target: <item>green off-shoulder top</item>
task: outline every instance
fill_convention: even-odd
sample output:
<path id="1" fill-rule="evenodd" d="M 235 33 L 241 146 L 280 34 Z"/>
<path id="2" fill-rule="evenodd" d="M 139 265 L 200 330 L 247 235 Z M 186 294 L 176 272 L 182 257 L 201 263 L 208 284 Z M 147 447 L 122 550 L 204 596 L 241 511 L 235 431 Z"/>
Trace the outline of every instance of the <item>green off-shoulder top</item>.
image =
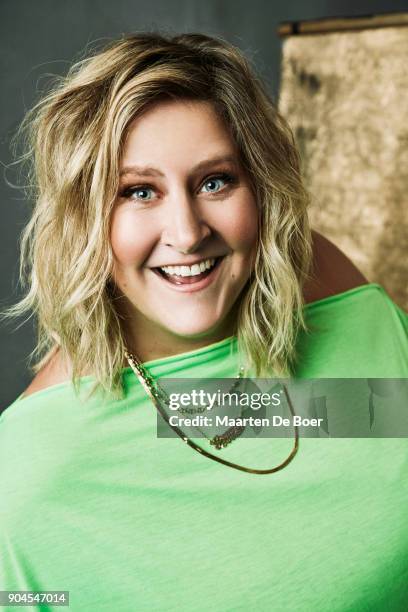
<path id="1" fill-rule="evenodd" d="M 156 410 L 130 368 L 123 369 L 124 398 L 112 401 L 97 393 L 84 403 L 78 400 L 69 381 L 16 400 L 0 416 L 0 591 L 69 591 L 69 608 L 72 612 L 189 611 L 346 612 L 407 610 L 408 594 L 408 444 L 406 438 L 301 439 L 297 455 L 285 469 L 270 475 L 254 475 L 235 470 L 201 456 L 178 438 L 157 438 Z M 299 336 L 298 378 L 328 378 L 355 377 L 408 378 L 408 317 L 378 284 L 368 284 L 304 306 L 309 332 Z M 153 377 L 235 377 L 239 361 L 235 337 L 231 337 L 201 349 L 145 363 Z M 294 441 L 290 438 L 238 439 L 217 453 L 244 466 L 268 468 L 280 463 L 289 453 Z M 87 390 L 95 380 L 89 376 L 81 379 L 81 390 Z M 54 610 L 54 604 L 44 602 L 33 609 Z"/>

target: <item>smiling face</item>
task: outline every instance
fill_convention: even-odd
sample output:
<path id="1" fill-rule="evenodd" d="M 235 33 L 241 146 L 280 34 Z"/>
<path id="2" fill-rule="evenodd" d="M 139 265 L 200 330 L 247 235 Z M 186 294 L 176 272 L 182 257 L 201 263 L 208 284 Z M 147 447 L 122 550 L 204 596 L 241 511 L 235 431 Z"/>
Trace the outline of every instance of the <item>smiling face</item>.
<path id="1" fill-rule="evenodd" d="M 225 338 L 234 332 L 234 306 L 250 276 L 256 251 L 258 224 L 257 208 L 249 180 L 240 164 L 236 147 L 224 125 L 209 103 L 197 101 L 162 101 L 153 106 L 130 125 L 121 160 L 120 185 L 111 220 L 111 242 L 114 258 L 113 278 L 120 294 L 119 308 L 125 317 L 128 346 L 144 360 L 190 350 Z"/>

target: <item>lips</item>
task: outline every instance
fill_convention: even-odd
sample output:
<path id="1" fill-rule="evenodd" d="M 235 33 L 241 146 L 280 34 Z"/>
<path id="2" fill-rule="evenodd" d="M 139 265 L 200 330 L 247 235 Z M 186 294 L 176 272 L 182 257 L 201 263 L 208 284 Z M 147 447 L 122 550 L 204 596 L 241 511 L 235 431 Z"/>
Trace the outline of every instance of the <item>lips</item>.
<path id="1" fill-rule="evenodd" d="M 212 268 L 208 269 L 201 273 L 193 276 L 188 276 L 170 275 L 165 272 L 160 268 L 152 268 L 152 271 L 159 276 L 164 280 L 171 285 L 175 286 L 196 285 L 207 279 L 212 276 L 214 272 L 218 267 L 220 263 L 224 257 L 217 257 L 215 263 Z"/>

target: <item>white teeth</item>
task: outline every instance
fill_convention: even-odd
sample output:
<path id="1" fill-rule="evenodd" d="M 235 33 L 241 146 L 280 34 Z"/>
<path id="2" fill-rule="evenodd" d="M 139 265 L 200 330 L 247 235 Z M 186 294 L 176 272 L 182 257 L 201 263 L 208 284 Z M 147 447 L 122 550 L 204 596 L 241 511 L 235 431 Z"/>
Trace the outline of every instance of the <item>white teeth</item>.
<path id="1" fill-rule="evenodd" d="M 212 268 L 215 263 L 216 259 L 212 258 L 191 266 L 167 266 L 159 268 L 167 274 L 171 275 L 184 276 L 194 276 L 200 274 L 206 270 Z"/>
<path id="2" fill-rule="evenodd" d="M 198 264 L 196 264 L 191 267 L 191 274 L 193 275 L 200 274 L 201 272 L 200 265 Z"/>

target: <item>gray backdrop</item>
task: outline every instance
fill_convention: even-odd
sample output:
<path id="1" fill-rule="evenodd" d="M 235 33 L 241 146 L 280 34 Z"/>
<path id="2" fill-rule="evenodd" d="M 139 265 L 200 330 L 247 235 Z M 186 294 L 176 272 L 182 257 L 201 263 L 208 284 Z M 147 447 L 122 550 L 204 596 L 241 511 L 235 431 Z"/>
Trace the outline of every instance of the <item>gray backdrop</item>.
<path id="1" fill-rule="evenodd" d="M 119 0 L 72 0 L 2 0 L 0 7 L 0 63 L 2 75 L 2 90 L 0 118 L 0 160 L 3 171 L 0 182 L 0 241 L 1 247 L 0 270 L 0 309 L 16 301 L 20 295 L 18 284 L 18 238 L 28 217 L 29 205 L 18 190 L 9 186 L 6 181 L 16 182 L 17 178 L 13 168 L 5 169 L 11 163 L 10 141 L 25 113 L 32 105 L 45 85 L 49 74 L 64 74 L 71 62 L 77 58 L 88 44 L 97 40 L 113 38 L 123 33 L 147 29 L 163 29 L 172 33 L 193 31 L 222 36 L 238 46 L 253 60 L 276 100 L 278 94 L 281 42 L 276 33 L 279 22 L 338 16 L 356 16 L 395 11 L 408 11 L 408 0 L 375 0 L 371 1 L 331 0 L 289 0 L 278 2 L 267 0 Z M 29 383 L 31 376 L 27 368 L 27 357 L 33 348 L 35 339 L 32 321 L 0 324 L 0 411 L 15 399 Z"/>

